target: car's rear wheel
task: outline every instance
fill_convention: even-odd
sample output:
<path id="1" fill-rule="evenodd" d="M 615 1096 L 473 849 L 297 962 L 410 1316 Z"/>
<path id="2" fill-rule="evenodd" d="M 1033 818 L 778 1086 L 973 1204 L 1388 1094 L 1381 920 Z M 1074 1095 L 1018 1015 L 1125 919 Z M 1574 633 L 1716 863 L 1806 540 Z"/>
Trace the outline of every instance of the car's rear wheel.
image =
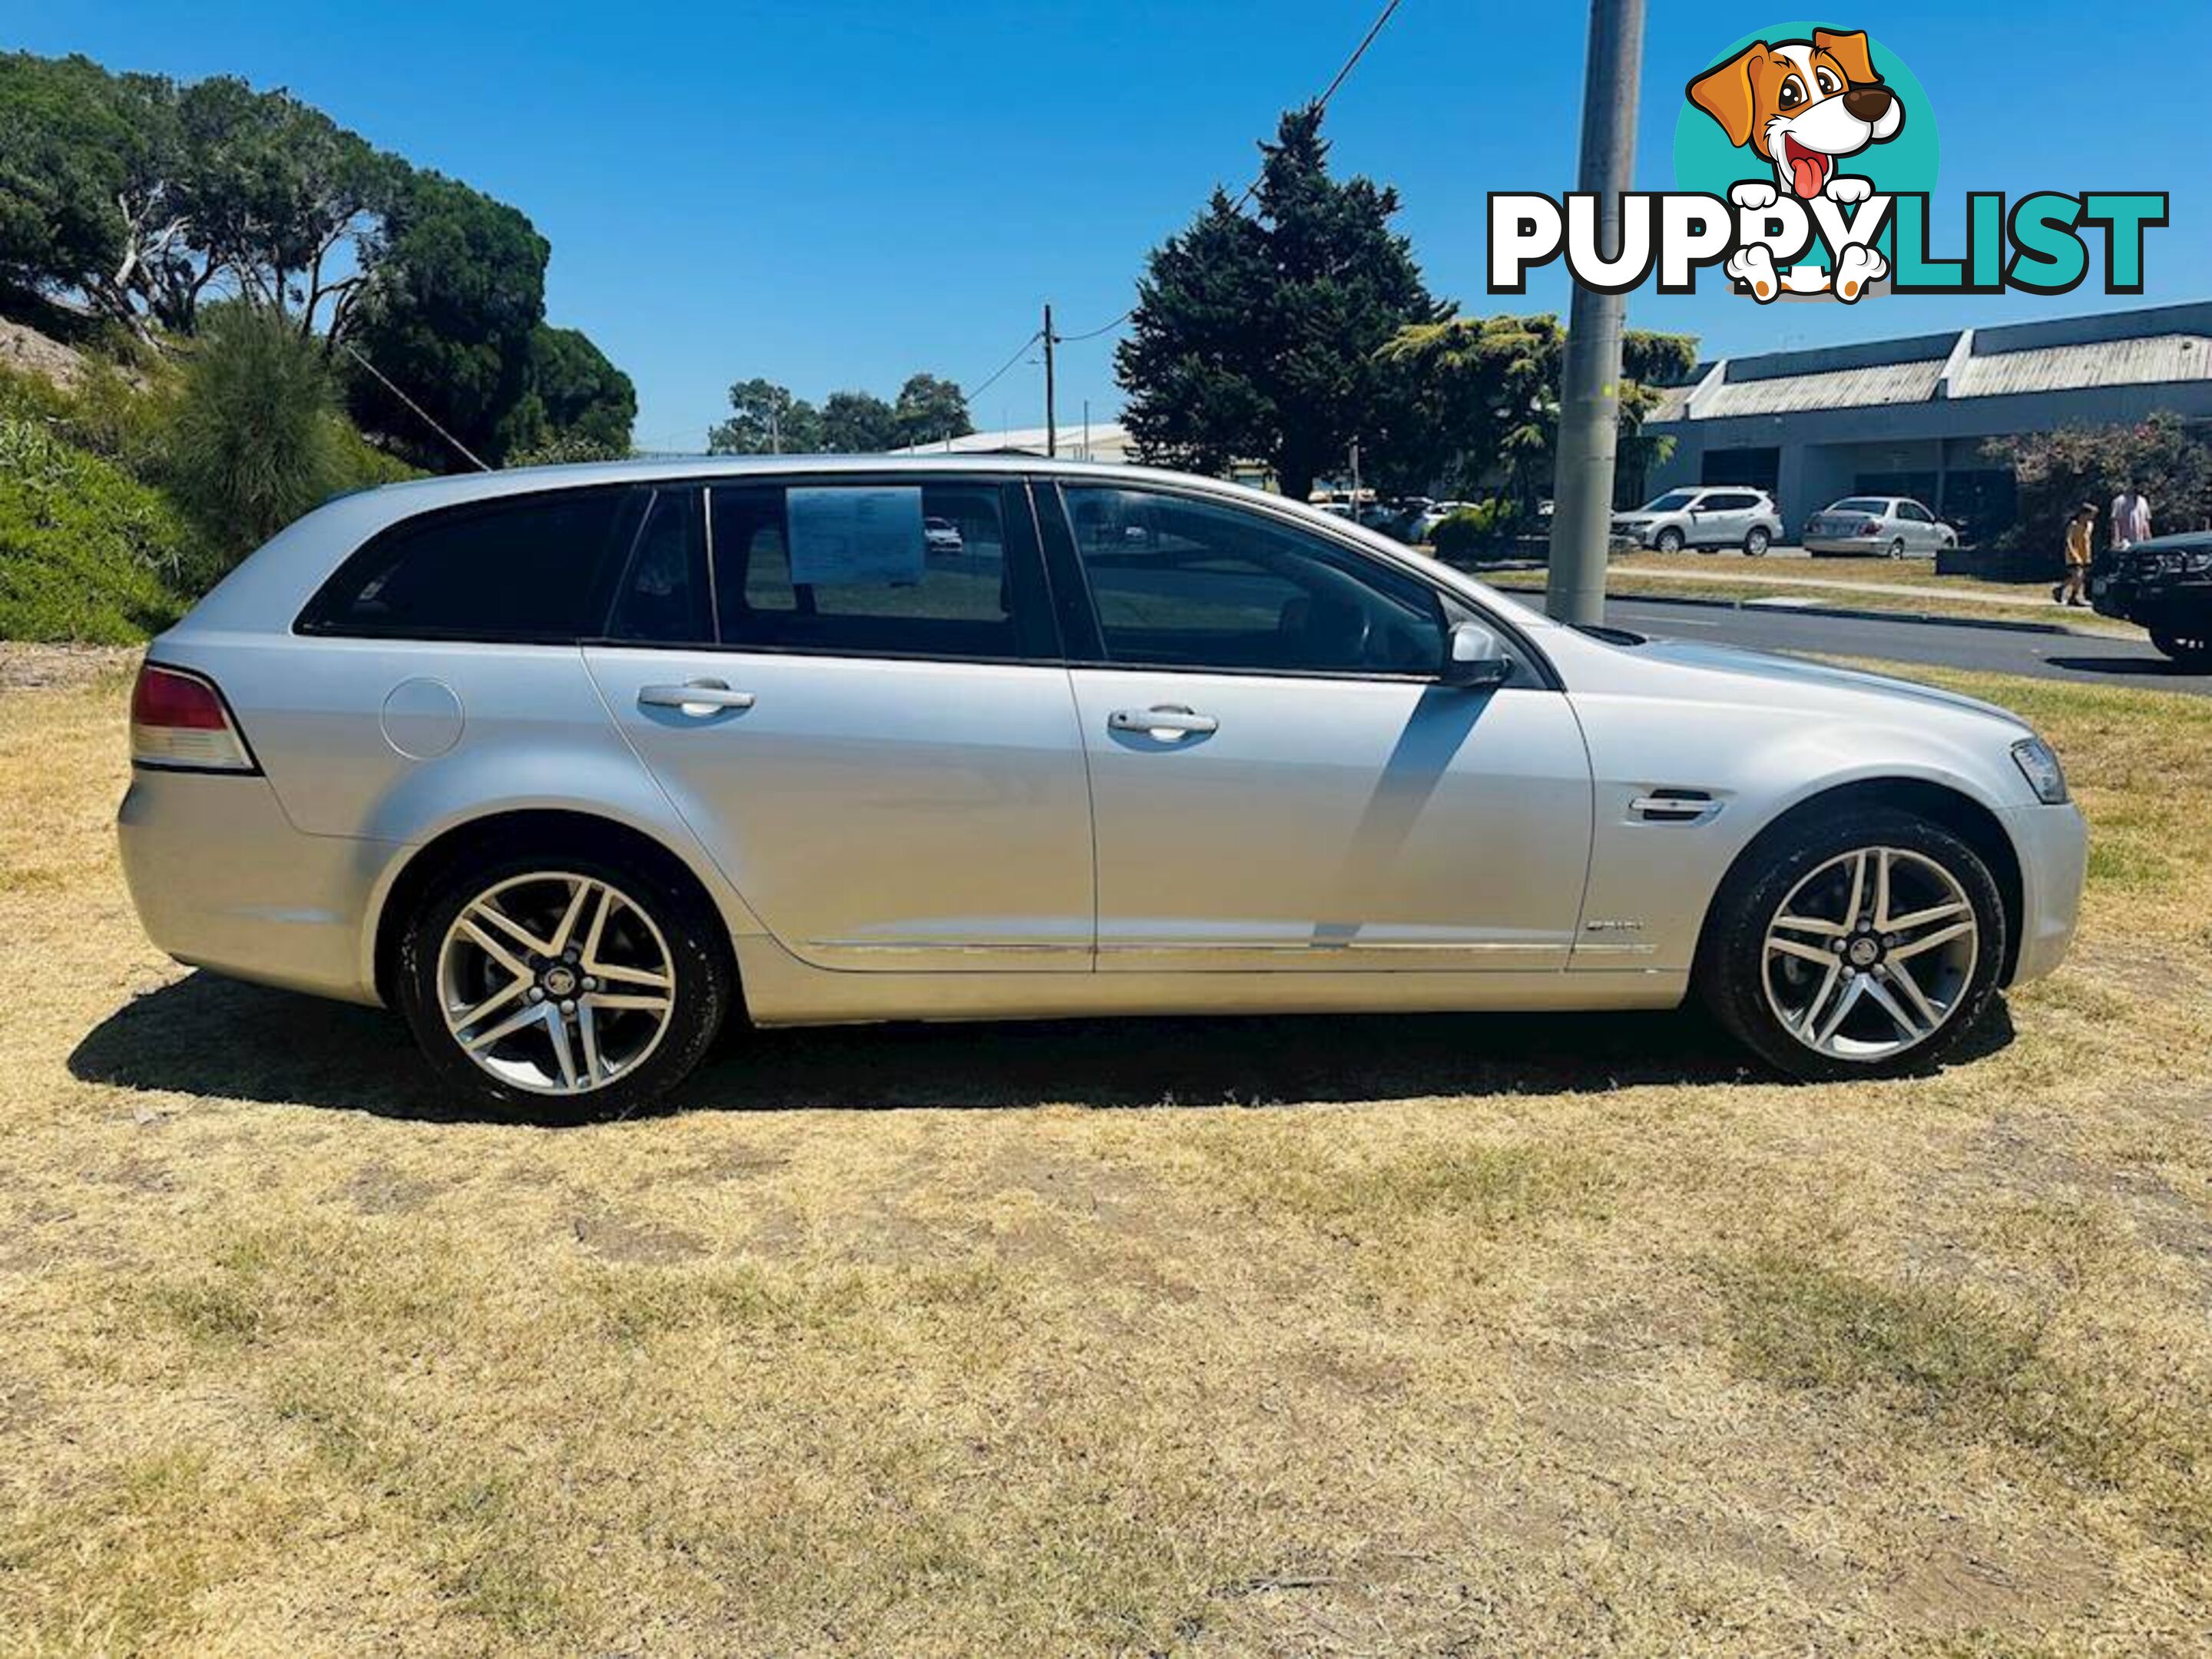
<path id="1" fill-rule="evenodd" d="M 1669 526 L 1660 531 L 1655 539 L 1655 545 L 1657 550 L 1669 554 L 1679 553 L 1684 546 L 1684 538 L 1680 530 Z"/>
<path id="2" fill-rule="evenodd" d="M 1760 557 L 1765 556 L 1771 544 L 1770 533 L 1765 528 L 1754 526 L 1747 532 L 1744 544 L 1744 552 L 1750 557 Z"/>
<path id="3" fill-rule="evenodd" d="M 1698 988 L 1718 1020 L 1747 1046 L 1781 1072 L 1811 1080 L 1903 1075 L 1935 1066 L 1979 1021 L 1993 994 L 2006 953 L 2006 915 L 1992 875 L 1975 849 L 1942 825 L 1893 808 L 1862 808 L 1786 826 L 1756 846 L 1723 885 L 1699 954 Z"/>
<path id="4" fill-rule="evenodd" d="M 2212 671 L 2212 635 L 2182 635 L 2163 631 L 2154 631 L 2149 635 L 2154 646 L 2179 665 L 2192 672 Z"/>
<path id="5" fill-rule="evenodd" d="M 692 896 L 652 871 L 551 850 L 471 860 L 443 873 L 425 896 L 401 939 L 397 980 L 404 1012 L 434 1071 L 455 1092 L 540 1117 L 562 1120 L 621 1115 L 656 1100 L 691 1071 L 716 1035 L 732 999 L 732 974 L 713 919 Z"/>
<path id="6" fill-rule="evenodd" d="M 1887 549 L 1887 557 L 1893 560 L 1901 560 L 1906 556 L 1906 548 L 1905 541 L 1901 538 L 1893 539 Z"/>

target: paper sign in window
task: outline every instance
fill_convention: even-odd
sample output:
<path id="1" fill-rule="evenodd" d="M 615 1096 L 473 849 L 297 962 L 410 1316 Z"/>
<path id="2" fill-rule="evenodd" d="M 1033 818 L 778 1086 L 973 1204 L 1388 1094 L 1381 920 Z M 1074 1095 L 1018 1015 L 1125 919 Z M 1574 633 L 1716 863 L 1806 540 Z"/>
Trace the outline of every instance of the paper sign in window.
<path id="1" fill-rule="evenodd" d="M 787 493 L 790 578 L 794 586 L 918 585 L 924 578 L 926 544 L 921 489 L 912 487 L 842 487 L 835 488 L 792 488 Z"/>

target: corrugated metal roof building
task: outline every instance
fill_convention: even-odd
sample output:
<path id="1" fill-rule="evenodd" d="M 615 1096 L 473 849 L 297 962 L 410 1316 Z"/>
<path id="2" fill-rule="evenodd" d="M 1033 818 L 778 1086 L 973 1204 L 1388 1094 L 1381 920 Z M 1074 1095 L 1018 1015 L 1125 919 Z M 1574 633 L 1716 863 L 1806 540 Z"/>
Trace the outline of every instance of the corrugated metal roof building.
<path id="1" fill-rule="evenodd" d="M 1700 363 L 1685 386 L 1668 389 L 1645 428 L 1675 441 L 1672 457 L 1650 470 L 1650 494 L 1684 483 L 1742 483 L 1772 490 L 1791 531 L 1832 501 L 1855 493 L 1913 495 L 1966 529 L 1969 540 L 1990 537 L 2012 520 L 2015 496 L 2011 473 L 1983 453 L 1990 439 L 2019 433 L 2135 420 L 2162 409 L 2189 417 L 2212 417 L 2212 301 L 2020 324 Z"/>

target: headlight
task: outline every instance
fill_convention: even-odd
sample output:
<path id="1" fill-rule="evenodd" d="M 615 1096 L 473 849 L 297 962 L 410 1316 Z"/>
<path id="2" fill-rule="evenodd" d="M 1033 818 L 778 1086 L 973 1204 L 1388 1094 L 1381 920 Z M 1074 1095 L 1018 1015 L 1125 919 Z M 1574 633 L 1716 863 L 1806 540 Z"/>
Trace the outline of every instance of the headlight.
<path id="1" fill-rule="evenodd" d="M 2047 744 L 2039 738 L 2031 738 L 2014 744 L 2011 749 L 2011 756 L 2039 800 L 2047 805 L 2063 804 L 2070 798 L 2059 760 Z"/>
<path id="2" fill-rule="evenodd" d="M 2212 571 L 2212 550 L 2200 550 L 2189 552 L 2185 556 L 2185 569 L 2191 574 L 2201 574 Z"/>

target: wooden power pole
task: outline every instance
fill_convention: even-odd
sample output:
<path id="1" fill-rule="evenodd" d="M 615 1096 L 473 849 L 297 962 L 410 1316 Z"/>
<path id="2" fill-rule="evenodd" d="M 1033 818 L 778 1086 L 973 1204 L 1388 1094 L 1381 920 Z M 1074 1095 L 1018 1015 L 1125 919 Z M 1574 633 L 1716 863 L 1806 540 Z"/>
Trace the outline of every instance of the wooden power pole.
<path id="1" fill-rule="evenodd" d="M 1048 457 L 1056 456 L 1055 378 L 1054 351 L 1055 339 L 1051 304 L 1048 302 L 1044 305 L 1042 330 L 1046 425 Z"/>

